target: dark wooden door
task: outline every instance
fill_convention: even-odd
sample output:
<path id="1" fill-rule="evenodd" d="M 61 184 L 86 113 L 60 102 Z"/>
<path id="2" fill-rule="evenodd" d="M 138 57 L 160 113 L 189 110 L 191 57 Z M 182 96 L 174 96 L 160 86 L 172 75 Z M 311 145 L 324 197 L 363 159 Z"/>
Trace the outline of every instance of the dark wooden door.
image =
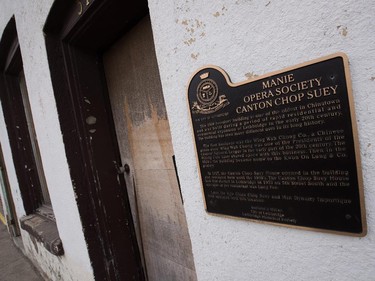
<path id="1" fill-rule="evenodd" d="M 122 165 L 114 127 L 102 62 L 103 50 L 115 42 L 117 38 L 132 26 L 147 13 L 147 1 L 95 0 L 84 1 L 56 0 L 49 15 L 44 29 L 46 36 L 46 44 L 56 104 L 70 173 L 90 258 L 96 280 L 145 280 L 133 223 L 125 181 L 118 168 Z"/>

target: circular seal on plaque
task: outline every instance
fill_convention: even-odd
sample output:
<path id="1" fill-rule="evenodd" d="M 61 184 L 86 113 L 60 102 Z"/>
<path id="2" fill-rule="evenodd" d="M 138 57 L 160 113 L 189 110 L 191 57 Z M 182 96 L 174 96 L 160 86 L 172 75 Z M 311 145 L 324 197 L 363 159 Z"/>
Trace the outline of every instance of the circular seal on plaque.
<path id="1" fill-rule="evenodd" d="M 207 79 L 200 82 L 197 88 L 197 98 L 200 104 L 205 105 L 210 105 L 214 102 L 215 102 L 218 97 L 218 87 L 216 83 L 211 79 Z"/>

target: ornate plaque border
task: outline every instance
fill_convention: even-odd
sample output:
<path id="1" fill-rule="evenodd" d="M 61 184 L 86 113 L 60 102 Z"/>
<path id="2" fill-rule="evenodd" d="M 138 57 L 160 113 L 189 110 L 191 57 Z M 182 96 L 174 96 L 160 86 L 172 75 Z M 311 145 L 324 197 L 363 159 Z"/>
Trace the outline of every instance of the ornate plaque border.
<path id="1" fill-rule="evenodd" d="M 333 54 L 292 66 L 279 70 L 268 73 L 237 83 L 232 83 L 227 73 L 220 67 L 213 65 L 206 65 L 200 68 L 193 73 L 186 88 L 186 99 L 190 115 L 190 124 L 193 135 L 195 151 L 199 177 L 201 184 L 201 190 L 204 202 L 206 212 L 211 215 L 260 223 L 311 231 L 358 237 L 364 237 L 367 233 L 367 227 L 364 196 L 363 178 L 361 164 L 360 153 L 357 124 L 355 112 L 354 101 L 352 91 L 352 83 L 350 78 L 349 61 L 347 55 L 341 52 Z M 354 142 L 355 160 L 358 182 L 358 188 L 362 227 L 362 233 L 356 233 L 324 229 L 312 227 L 300 226 L 255 219 L 210 212 L 207 209 L 207 204 L 205 196 L 200 164 L 199 161 L 197 144 L 195 140 L 196 136 L 193 125 L 193 114 L 198 114 L 191 106 L 189 99 L 189 91 L 192 81 L 196 75 L 204 70 L 214 69 L 220 72 L 224 77 L 228 86 L 234 88 L 248 84 L 276 75 L 326 61 L 337 57 L 341 57 L 344 63 L 344 68 L 349 104 L 352 134 Z M 230 103 L 226 100 L 226 96 L 222 93 L 226 103 Z M 208 113 L 212 113 L 223 107 L 219 107 L 220 108 L 216 109 Z M 205 77 L 201 77 L 202 80 L 208 77 L 204 74 Z M 222 94 L 219 92 L 218 97 Z"/>

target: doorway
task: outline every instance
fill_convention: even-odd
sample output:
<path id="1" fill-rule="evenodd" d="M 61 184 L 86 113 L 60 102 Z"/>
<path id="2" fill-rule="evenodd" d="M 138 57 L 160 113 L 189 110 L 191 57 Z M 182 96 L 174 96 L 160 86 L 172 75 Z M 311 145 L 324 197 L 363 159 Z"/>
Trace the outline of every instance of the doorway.
<path id="1" fill-rule="evenodd" d="M 46 45 L 56 103 L 70 172 L 89 253 L 96 280 L 155 280 L 196 280 L 190 241 L 172 157 L 173 151 L 154 49 L 150 20 L 148 16 L 147 1 L 93 0 L 75 1 L 55 0 L 45 25 Z"/>
<path id="2" fill-rule="evenodd" d="M 168 120 L 162 92 L 151 27 L 150 17 L 146 16 L 104 53 L 103 60 L 110 100 L 122 163 L 126 163 L 128 171 L 124 173 L 136 228 L 138 240 L 143 251 L 145 266 L 150 281 L 166 280 L 196 280 L 190 240 L 173 160 L 173 150 Z"/>
<path id="3" fill-rule="evenodd" d="M 7 225 L 10 233 L 12 237 L 16 237 L 20 235 L 18 219 L 15 208 L 13 199 L 8 180 L 7 173 L 3 156 L 1 144 L 0 145 L 0 186 L 3 196 L 3 203 L 0 197 L 0 218 L 1 222 Z M 4 209 L 6 212 L 2 213 Z"/>

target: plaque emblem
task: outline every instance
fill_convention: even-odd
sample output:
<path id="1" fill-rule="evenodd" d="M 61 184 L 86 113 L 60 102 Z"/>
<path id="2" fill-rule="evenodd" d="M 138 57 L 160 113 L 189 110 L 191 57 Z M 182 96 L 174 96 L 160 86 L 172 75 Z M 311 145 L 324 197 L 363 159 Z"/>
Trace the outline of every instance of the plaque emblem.
<path id="1" fill-rule="evenodd" d="M 227 99 L 225 95 L 219 95 L 219 90 L 216 82 L 212 79 L 208 79 L 209 73 L 205 73 L 200 76 L 202 80 L 197 87 L 197 95 L 196 93 L 197 100 L 193 104 L 192 108 L 192 112 L 198 114 L 210 114 L 215 112 L 228 105 L 229 105 L 229 101 Z"/>

